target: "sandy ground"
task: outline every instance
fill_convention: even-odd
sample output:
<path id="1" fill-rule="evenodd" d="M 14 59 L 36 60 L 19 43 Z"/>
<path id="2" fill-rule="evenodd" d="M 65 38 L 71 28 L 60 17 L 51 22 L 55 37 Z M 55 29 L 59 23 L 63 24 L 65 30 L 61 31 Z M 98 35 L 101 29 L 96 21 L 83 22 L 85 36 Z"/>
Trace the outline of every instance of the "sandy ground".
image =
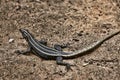
<path id="1" fill-rule="evenodd" d="M 14 52 L 17 50 L 25 50 L 27 47 L 27 43 L 22 37 L 19 31 L 20 28 L 24 28 L 29 30 L 35 37 L 35 38 L 39 40 L 44 39 L 48 42 L 48 46 L 52 47 L 55 44 L 69 44 L 67 48 L 63 51 L 72 51 L 76 50 L 81 49 L 88 46 L 94 42 L 120 29 L 120 0 L 0 0 L 0 80 L 119 80 L 120 78 L 120 34 L 117 35 L 105 42 L 98 48 L 94 51 L 89 54 L 84 55 L 74 59 L 64 60 L 64 61 L 72 64 L 76 64 L 77 66 L 72 67 L 72 71 L 67 72 L 64 66 L 56 65 L 56 61 L 50 60 L 45 60 L 38 57 L 32 54 L 26 56 L 24 55 L 18 55 Z"/>

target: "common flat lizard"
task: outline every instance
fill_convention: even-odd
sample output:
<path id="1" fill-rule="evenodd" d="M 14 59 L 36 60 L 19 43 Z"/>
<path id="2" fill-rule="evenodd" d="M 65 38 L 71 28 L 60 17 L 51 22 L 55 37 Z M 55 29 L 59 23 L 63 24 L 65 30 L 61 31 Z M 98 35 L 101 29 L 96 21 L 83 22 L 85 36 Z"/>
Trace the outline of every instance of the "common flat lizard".
<path id="1" fill-rule="evenodd" d="M 26 54 L 32 51 L 32 52 L 45 59 L 52 59 L 56 60 L 57 64 L 67 66 L 65 67 L 69 70 L 70 69 L 72 68 L 70 68 L 71 64 L 64 62 L 63 63 L 63 59 L 68 59 L 73 57 L 78 56 L 85 53 L 90 51 L 91 50 L 95 49 L 96 47 L 100 45 L 105 41 L 118 34 L 119 32 L 120 34 L 120 30 L 115 32 L 116 33 L 111 33 L 113 34 L 109 35 L 106 37 L 97 41 L 91 45 L 87 47 L 82 49 L 83 50 L 79 50 L 72 52 L 65 52 L 61 50 L 48 47 L 41 42 L 40 42 L 33 37 L 31 33 L 28 33 L 30 32 L 26 29 L 19 29 L 23 37 L 28 43 L 29 47 L 26 51 L 22 51 L 18 50 L 17 52 L 21 54 Z"/>

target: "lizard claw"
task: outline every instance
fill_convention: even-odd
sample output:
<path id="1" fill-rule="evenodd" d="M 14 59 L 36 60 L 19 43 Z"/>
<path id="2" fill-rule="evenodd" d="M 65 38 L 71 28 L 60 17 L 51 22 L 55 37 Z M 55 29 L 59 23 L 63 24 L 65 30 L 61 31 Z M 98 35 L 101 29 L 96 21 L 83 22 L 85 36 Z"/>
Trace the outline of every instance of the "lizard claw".
<path id="1" fill-rule="evenodd" d="M 19 55 L 23 53 L 19 50 L 17 50 L 14 52 L 18 54 L 16 55 Z"/>
<path id="2" fill-rule="evenodd" d="M 73 71 L 71 67 L 71 66 L 75 66 L 76 65 L 67 64 L 66 67 L 67 73 L 69 70 Z"/>

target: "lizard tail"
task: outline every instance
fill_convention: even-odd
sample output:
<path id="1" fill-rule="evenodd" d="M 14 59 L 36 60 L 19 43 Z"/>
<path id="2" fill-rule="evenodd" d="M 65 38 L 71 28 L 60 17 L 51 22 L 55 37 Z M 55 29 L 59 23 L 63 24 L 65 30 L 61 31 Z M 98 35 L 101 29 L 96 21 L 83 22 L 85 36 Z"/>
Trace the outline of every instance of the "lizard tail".
<path id="1" fill-rule="evenodd" d="M 119 31 L 115 31 L 117 32 L 110 34 L 112 35 L 109 35 L 102 39 L 98 41 L 87 47 L 82 49 L 83 50 L 78 50 L 74 52 L 72 52 L 72 53 L 68 55 L 64 55 L 64 57 L 68 58 L 66 57 L 71 57 L 83 54 L 84 53 L 92 50 L 99 46 L 105 41 L 111 38 L 119 33 L 120 33 L 120 29 Z"/>

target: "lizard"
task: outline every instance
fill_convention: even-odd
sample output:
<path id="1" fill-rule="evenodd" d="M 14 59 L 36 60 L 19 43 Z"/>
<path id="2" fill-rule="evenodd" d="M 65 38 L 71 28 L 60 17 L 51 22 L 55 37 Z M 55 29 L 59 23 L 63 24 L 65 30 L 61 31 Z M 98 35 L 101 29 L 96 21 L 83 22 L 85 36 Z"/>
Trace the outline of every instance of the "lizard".
<path id="1" fill-rule="evenodd" d="M 71 66 L 73 66 L 69 63 L 64 62 L 63 59 L 67 59 L 72 58 L 76 56 L 78 56 L 85 53 L 90 51 L 94 49 L 98 46 L 99 46 L 105 41 L 118 34 L 119 32 L 120 34 L 120 30 L 117 31 L 113 33 L 112 34 L 105 37 L 101 39 L 100 39 L 87 47 L 80 50 L 75 51 L 71 52 L 66 52 L 62 51 L 59 45 L 55 45 L 54 48 L 53 48 L 46 46 L 46 42 L 42 41 L 41 42 L 34 38 L 34 36 L 26 29 L 21 28 L 21 29 L 18 30 L 21 32 L 21 33 L 23 37 L 27 42 L 29 46 L 27 50 L 25 51 L 23 51 L 17 50 L 17 53 L 22 54 L 27 54 L 31 52 L 32 52 L 38 56 L 48 60 L 51 59 L 56 60 L 56 63 L 59 65 L 67 66 L 66 67 L 67 70 L 71 69 Z"/>

